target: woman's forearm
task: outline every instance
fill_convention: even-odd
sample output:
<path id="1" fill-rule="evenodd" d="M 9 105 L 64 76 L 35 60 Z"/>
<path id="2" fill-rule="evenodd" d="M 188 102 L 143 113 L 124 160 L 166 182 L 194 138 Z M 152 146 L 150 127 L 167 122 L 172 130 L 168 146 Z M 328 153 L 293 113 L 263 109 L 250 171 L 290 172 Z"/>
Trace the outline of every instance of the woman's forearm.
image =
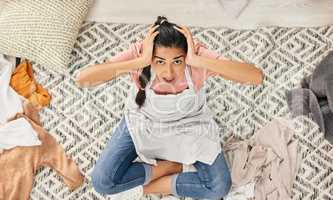
<path id="1" fill-rule="evenodd" d="M 254 64 L 244 63 L 235 61 L 219 59 L 214 59 L 200 56 L 196 56 L 196 57 L 193 64 L 195 66 L 201 66 L 210 70 L 216 72 L 220 74 L 227 79 L 247 84 L 253 84 L 258 85 L 262 83 L 264 76 L 264 75 L 261 69 L 257 68 Z"/>
<path id="2" fill-rule="evenodd" d="M 143 68 L 145 65 L 144 59 L 141 57 L 139 57 L 134 59 L 118 62 L 108 62 L 94 65 L 82 70 L 77 76 L 76 80 L 76 84 L 80 87 L 89 87 L 98 85 L 112 79 L 117 76 L 123 73 L 131 71 L 136 69 Z"/>

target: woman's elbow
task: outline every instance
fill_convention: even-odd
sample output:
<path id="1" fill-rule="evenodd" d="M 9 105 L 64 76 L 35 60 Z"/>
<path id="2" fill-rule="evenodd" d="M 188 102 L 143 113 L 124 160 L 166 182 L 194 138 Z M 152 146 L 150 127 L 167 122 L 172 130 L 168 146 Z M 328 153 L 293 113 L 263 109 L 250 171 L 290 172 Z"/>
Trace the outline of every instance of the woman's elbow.
<path id="1" fill-rule="evenodd" d="M 109 76 L 106 80 L 103 76 L 103 74 L 97 73 L 96 72 L 94 68 L 87 68 L 87 69 L 80 71 L 75 78 L 75 82 L 77 86 L 83 88 L 94 87 L 100 84 L 102 84 L 104 83 L 108 80 L 112 79 L 112 76 Z"/>
<path id="2" fill-rule="evenodd" d="M 255 82 L 256 85 L 259 85 L 263 83 L 264 78 L 264 74 L 262 70 L 260 69 L 257 70 L 257 75 L 254 77 L 256 77 Z"/>
<path id="3" fill-rule="evenodd" d="M 255 85 L 259 85 L 263 83 L 264 75 L 263 71 L 261 69 L 257 68 L 256 68 L 251 72 L 251 76 L 247 76 L 247 82 L 246 80 L 245 84 Z"/>
<path id="4" fill-rule="evenodd" d="M 89 80 L 88 82 L 87 76 L 85 72 L 86 71 L 82 71 L 78 73 L 75 78 L 75 84 L 78 85 L 76 86 L 81 88 L 85 87 L 89 87 L 90 85 Z"/>

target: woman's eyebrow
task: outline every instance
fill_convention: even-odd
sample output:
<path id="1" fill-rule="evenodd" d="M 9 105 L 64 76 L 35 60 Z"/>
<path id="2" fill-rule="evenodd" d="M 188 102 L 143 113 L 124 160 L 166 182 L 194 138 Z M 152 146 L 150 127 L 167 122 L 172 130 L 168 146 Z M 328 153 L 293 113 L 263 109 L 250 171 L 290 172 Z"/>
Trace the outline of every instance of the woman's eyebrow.
<path id="1" fill-rule="evenodd" d="M 178 56 L 172 59 L 176 59 L 181 57 L 185 55 L 181 55 L 179 56 Z M 157 56 L 153 56 L 158 58 L 164 60 L 166 60 L 164 58 Z"/>

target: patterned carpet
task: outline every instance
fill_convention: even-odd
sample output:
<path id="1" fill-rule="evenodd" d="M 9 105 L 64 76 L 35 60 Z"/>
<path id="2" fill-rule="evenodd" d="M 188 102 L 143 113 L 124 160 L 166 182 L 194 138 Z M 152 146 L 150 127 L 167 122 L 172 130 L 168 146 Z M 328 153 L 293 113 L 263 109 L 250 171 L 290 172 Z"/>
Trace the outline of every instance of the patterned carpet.
<path id="1" fill-rule="evenodd" d="M 225 80 L 217 76 L 209 78 L 206 82 L 208 99 L 208 104 L 214 113 L 214 117 L 223 130 L 220 136 L 222 142 L 232 133 L 242 137 L 250 137 L 254 131 L 263 126 L 275 116 L 285 116 L 290 117 L 285 98 L 285 90 L 298 87 L 300 81 L 305 75 L 309 75 L 320 61 L 333 47 L 333 27 L 307 28 L 262 28 L 255 30 L 235 30 L 223 28 L 210 28 L 190 27 L 193 35 L 204 43 L 211 49 L 230 59 L 241 60 L 253 63 L 265 71 L 265 82 L 260 86 L 248 86 Z M 132 85 L 129 75 L 123 75 L 107 83 L 91 89 L 81 89 L 76 87 L 71 75 L 78 69 L 93 63 L 101 62 L 121 51 L 126 50 L 129 44 L 144 37 L 147 30 L 147 25 L 130 24 L 112 24 L 86 22 L 82 27 L 72 54 L 72 61 L 70 65 L 70 74 L 62 74 L 39 65 L 34 64 L 37 80 L 49 90 L 53 98 L 50 106 L 42 111 L 41 115 L 44 127 L 62 144 L 68 154 L 72 156 L 89 179 L 89 174 L 106 143 L 111 137 L 111 132 L 116 123 L 121 119 L 128 90 Z M 314 199 L 318 200 L 333 199 L 333 148 L 323 137 L 317 126 L 310 118 L 301 116 L 292 120 L 297 128 L 295 137 L 299 140 L 303 161 L 293 188 L 293 199 Z M 48 168 L 40 169 L 36 177 L 31 199 L 35 200 L 52 199 L 109 199 L 95 192 L 89 182 L 71 193 L 63 183 L 60 177 L 52 170 Z M 148 195 L 143 199 L 159 199 L 158 196 Z"/>

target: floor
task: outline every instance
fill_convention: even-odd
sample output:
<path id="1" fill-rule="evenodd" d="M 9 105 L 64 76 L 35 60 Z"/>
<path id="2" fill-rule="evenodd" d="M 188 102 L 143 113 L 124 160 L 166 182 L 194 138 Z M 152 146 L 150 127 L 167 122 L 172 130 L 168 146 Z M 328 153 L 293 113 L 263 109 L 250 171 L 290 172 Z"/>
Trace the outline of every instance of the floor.
<path id="1" fill-rule="evenodd" d="M 170 21 L 191 26 L 214 27 L 212 26 L 226 27 L 238 29 L 253 29 L 258 27 L 267 26 L 298 27 L 306 27 L 321 26 L 329 24 L 333 24 L 333 0 L 203 0 L 157 0 L 142 0 L 138 1 L 130 0 L 96 0 L 87 18 L 88 21 L 127 23 L 132 23 L 149 24 L 153 22 L 158 15 L 165 15 Z"/>
<path id="2" fill-rule="evenodd" d="M 96 193 L 92 187 L 89 175 L 106 144 L 112 136 L 112 130 L 123 115 L 125 104 L 129 89 L 134 84 L 128 75 L 121 76 L 106 83 L 90 89 L 76 87 L 72 76 L 77 70 L 93 63 L 100 62 L 122 51 L 126 50 L 131 43 L 138 40 L 146 33 L 147 25 L 137 24 L 87 22 L 83 24 L 72 54 L 72 62 L 69 69 L 70 74 L 56 71 L 44 66 L 34 65 L 35 74 L 38 82 L 48 89 L 52 97 L 51 105 L 42 111 L 41 116 L 44 128 L 49 131 L 73 158 L 88 180 L 77 190 L 70 192 L 55 171 L 47 167 L 40 170 L 36 177 L 34 186 L 31 196 L 31 200 L 46 200 L 51 199 L 82 200 L 111 199 Z M 259 86 L 247 86 L 226 80 L 219 76 L 209 78 L 206 83 L 207 89 L 207 103 L 213 112 L 214 117 L 221 129 L 219 137 L 222 143 L 231 133 L 245 138 L 250 136 L 259 128 L 276 116 L 291 117 L 287 105 L 285 95 L 286 90 L 297 87 L 303 77 L 309 75 L 328 52 L 333 50 L 333 25 L 315 28 L 261 28 L 254 30 L 236 30 L 225 28 L 213 28 L 191 27 L 194 36 L 214 51 L 229 59 L 240 60 L 253 63 L 264 71 L 265 77 L 263 84 Z M 332 183 L 333 173 L 333 146 L 326 141 L 315 123 L 309 117 L 298 117 L 290 119 L 295 125 L 295 137 L 298 139 L 302 162 L 292 189 L 292 200 L 326 200 L 333 199 L 333 187 Z M 147 195 L 141 200 L 159 200 L 157 196 Z"/>

